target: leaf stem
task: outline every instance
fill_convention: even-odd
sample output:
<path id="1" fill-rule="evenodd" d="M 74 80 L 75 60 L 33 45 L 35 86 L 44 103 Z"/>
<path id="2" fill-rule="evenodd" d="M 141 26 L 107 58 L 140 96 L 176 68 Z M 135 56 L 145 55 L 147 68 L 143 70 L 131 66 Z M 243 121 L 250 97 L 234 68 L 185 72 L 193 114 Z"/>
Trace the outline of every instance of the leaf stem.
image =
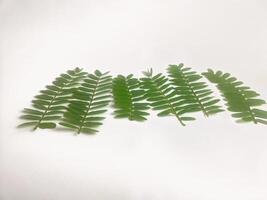
<path id="1" fill-rule="evenodd" d="M 86 112 L 83 117 L 80 125 L 77 131 L 77 134 L 80 134 L 82 128 L 87 115 L 88 115 L 89 112 L 93 101 L 94 99 L 95 93 L 99 83 L 101 77 L 98 77 L 98 79 L 95 85 L 95 87 L 91 96 L 91 98 L 88 104 L 88 108 L 87 108 Z"/>
<path id="2" fill-rule="evenodd" d="M 59 89 L 53 97 L 51 101 L 50 101 L 48 106 L 44 112 L 43 113 L 41 117 L 41 118 L 33 129 L 34 130 L 36 130 L 44 118 L 46 114 L 52 105 L 52 104 L 57 96 L 58 96 L 60 90 L 61 90 L 65 87 L 63 86 L 59 88 Z"/>
<path id="3" fill-rule="evenodd" d="M 172 114 L 176 115 L 175 116 L 181 124 L 182 126 L 186 126 L 185 125 L 178 114 L 176 112 L 173 106 L 170 102 L 168 97 L 162 92 L 164 91 L 162 91 L 158 88 L 156 83 L 153 81 L 151 77 L 149 77 L 154 87 L 157 88 L 157 89 L 164 98 L 167 99 L 167 102 L 170 108 L 171 108 Z"/>
<path id="4" fill-rule="evenodd" d="M 190 83 L 183 73 L 182 71 L 181 74 L 181 75 L 183 79 L 186 83 L 187 87 L 188 86 L 196 100 L 202 111 L 205 117 L 208 117 L 208 114 L 205 109 L 203 105 L 196 94 Z"/>

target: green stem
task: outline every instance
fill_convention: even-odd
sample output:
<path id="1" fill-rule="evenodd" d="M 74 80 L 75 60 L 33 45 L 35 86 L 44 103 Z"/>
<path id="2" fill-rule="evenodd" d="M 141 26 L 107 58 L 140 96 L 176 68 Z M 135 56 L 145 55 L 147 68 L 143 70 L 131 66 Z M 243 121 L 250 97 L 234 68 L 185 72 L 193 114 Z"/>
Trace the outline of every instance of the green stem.
<path id="1" fill-rule="evenodd" d="M 33 129 L 34 130 L 36 130 L 44 118 L 46 114 L 52 105 L 52 104 L 57 96 L 58 96 L 60 89 L 61 91 L 64 87 L 63 86 L 59 88 L 59 89 L 53 97 L 52 99 L 48 105 L 48 106 L 42 115 L 40 119 L 36 125 Z"/>
<path id="2" fill-rule="evenodd" d="M 89 102 L 88 107 L 86 111 L 86 112 L 83 117 L 80 125 L 77 131 L 77 134 L 80 134 L 82 128 L 87 115 L 88 115 L 89 112 L 93 101 L 94 99 L 95 93 L 99 83 L 100 77 L 99 77 L 96 84 L 92 94 L 91 97 L 92 97 Z"/>
<path id="3" fill-rule="evenodd" d="M 154 87 L 155 88 L 159 91 L 162 96 L 166 99 L 170 108 L 171 108 L 172 114 L 176 115 L 175 116 L 181 124 L 182 126 L 186 126 L 185 125 L 178 114 L 176 112 L 173 106 L 170 102 L 167 96 L 159 89 L 158 90 L 157 84 L 153 81 L 151 77 L 150 78 L 150 79 Z"/>
<path id="4" fill-rule="evenodd" d="M 182 72 L 181 75 L 183 79 L 186 83 L 187 87 L 188 86 L 196 100 L 202 111 L 205 117 L 208 117 L 208 114 L 205 109 L 203 105 L 199 99 L 191 85 L 188 80 L 184 75 Z"/>

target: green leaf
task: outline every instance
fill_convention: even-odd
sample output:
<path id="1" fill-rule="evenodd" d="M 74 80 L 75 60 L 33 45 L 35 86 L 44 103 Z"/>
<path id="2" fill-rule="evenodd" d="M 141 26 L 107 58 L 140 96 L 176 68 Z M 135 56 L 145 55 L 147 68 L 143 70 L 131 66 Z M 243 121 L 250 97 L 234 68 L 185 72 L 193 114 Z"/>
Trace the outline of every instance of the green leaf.
<path id="1" fill-rule="evenodd" d="M 25 108 L 23 111 L 24 113 L 36 115 L 42 115 L 43 113 L 44 112 L 32 109 Z"/>
<path id="2" fill-rule="evenodd" d="M 262 105 L 266 103 L 264 100 L 258 99 L 247 99 L 247 103 L 251 106 L 258 106 Z"/>
<path id="3" fill-rule="evenodd" d="M 167 116 L 171 114 L 172 112 L 172 110 L 170 109 L 168 109 L 166 110 L 162 111 L 156 115 L 160 116 Z"/>
<path id="4" fill-rule="evenodd" d="M 145 98 L 144 96 L 145 94 L 144 90 L 140 88 L 140 83 L 138 79 L 134 78 L 132 74 L 131 74 L 126 77 L 120 75 L 113 79 L 112 89 L 115 112 L 113 113 L 115 118 L 127 118 L 130 120 L 138 121 L 142 121 L 147 120 L 145 116 L 149 114 L 148 113 L 142 111 L 149 109 L 148 104 L 144 102 Z"/>
<path id="5" fill-rule="evenodd" d="M 47 116 L 43 117 L 44 122 L 45 121 L 52 120 L 56 120 L 61 118 L 61 116 Z"/>
<path id="6" fill-rule="evenodd" d="M 267 111 L 262 110 L 254 108 L 253 110 L 252 108 L 252 111 L 256 117 L 264 119 L 267 119 Z"/>
<path id="7" fill-rule="evenodd" d="M 257 119 L 257 122 L 262 124 L 267 125 L 267 120 Z"/>
<path id="8" fill-rule="evenodd" d="M 89 128 L 82 128 L 80 131 L 83 133 L 90 134 L 94 134 L 98 132 L 98 130 Z"/>
<path id="9" fill-rule="evenodd" d="M 32 115 L 28 114 L 30 115 L 23 115 L 20 117 L 21 119 L 30 120 L 39 120 L 42 118 L 40 116 Z"/>
<path id="10" fill-rule="evenodd" d="M 40 94 L 36 95 L 32 102 L 32 106 L 34 109 L 27 108 L 22 111 L 27 114 L 20 117 L 24 120 L 26 120 L 24 124 L 29 126 L 32 125 L 35 131 L 36 128 L 52 128 L 58 121 L 62 117 L 68 103 L 71 98 L 72 100 L 72 93 L 76 90 L 76 86 L 79 85 L 81 80 L 85 77 L 86 73 L 84 74 L 80 69 L 76 70 L 69 70 L 66 74 L 62 74 L 53 81 L 51 85 L 46 86 L 46 89 L 40 91 Z M 36 119 L 37 123 L 29 123 L 26 121 L 31 121 Z"/>
<path id="11" fill-rule="evenodd" d="M 77 129 L 78 127 L 74 125 L 64 122 L 59 122 L 59 124 L 65 127 L 73 129 Z"/>
<path id="12" fill-rule="evenodd" d="M 219 72 L 215 72 L 212 70 L 207 70 L 209 71 L 202 74 L 211 82 L 215 83 L 221 94 L 226 104 L 228 111 L 233 112 L 232 117 L 237 118 L 237 122 L 244 122 L 265 123 L 265 120 L 267 117 L 266 111 L 254 108 L 265 104 L 265 101 L 261 99 L 255 99 L 253 98 L 260 95 L 246 86 L 243 86 L 243 82 L 237 80 L 237 78 L 233 77 L 228 73 Z"/>
<path id="13" fill-rule="evenodd" d="M 196 119 L 192 117 L 191 117 L 181 117 L 181 120 L 186 121 L 191 121 Z"/>
<path id="14" fill-rule="evenodd" d="M 195 110 L 194 112 L 202 111 L 205 116 L 207 116 L 211 113 L 208 112 L 208 107 L 218 103 L 219 101 L 218 99 L 214 99 L 212 95 L 212 91 L 209 89 L 207 89 L 207 85 L 206 83 L 202 81 L 198 81 L 203 77 L 190 69 L 192 68 L 187 68 L 185 71 L 184 65 L 180 64 L 181 65 L 169 65 L 169 67 L 167 70 L 170 81 L 172 86 L 175 88 L 176 94 L 182 100 L 174 105 L 178 106 L 182 106 L 184 104 L 185 104 L 193 106 L 193 104 L 198 104 L 199 109 Z M 185 111 L 182 113 L 186 113 Z"/>
<path id="15" fill-rule="evenodd" d="M 52 129 L 56 127 L 56 124 L 51 122 L 52 123 L 39 123 L 38 127 L 42 129 Z"/>
<path id="16" fill-rule="evenodd" d="M 110 93 L 112 80 L 110 76 L 107 75 L 107 72 L 103 73 L 97 70 L 93 73 L 95 74 L 90 74 L 84 79 L 82 83 L 81 82 L 82 87 L 78 87 L 72 96 L 73 100 L 69 101 L 69 103 L 61 121 L 59 124 L 67 128 L 70 128 L 78 133 L 82 132 L 83 133 L 93 133 L 97 132 L 97 127 L 103 124 L 101 122 L 105 118 L 100 116 L 107 111 L 104 107 L 107 107 L 110 101 L 109 98 L 111 97 Z M 91 128 L 94 127 L 94 129 Z"/>
<path id="17" fill-rule="evenodd" d="M 165 116 L 172 115 L 176 117 L 179 122 L 183 125 L 185 125 L 184 124 L 179 115 L 175 110 L 176 110 L 176 104 L 180 101 L 180 96 L 179 99 L 176 90 L 175 92 L 172 86 L 168 83 L 168 78 L 161 74 L 158 74 L 153 77 L 141 78 L 141 83 L 142 87 L 141 88 L 145 90 L 145 95 L 147 101 L 151 102 L 150 105 L 151 106 L 153 110 L 157 110 L 160 111 L 157 115 L 160 117 Z"/>

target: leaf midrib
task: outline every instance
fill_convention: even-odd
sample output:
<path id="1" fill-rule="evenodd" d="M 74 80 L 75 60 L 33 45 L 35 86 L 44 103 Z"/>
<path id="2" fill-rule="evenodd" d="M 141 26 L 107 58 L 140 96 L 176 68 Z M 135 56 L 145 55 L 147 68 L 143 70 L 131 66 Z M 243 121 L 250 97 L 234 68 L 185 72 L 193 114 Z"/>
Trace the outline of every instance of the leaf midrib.
<path id="1" fill-rule="evenodd" d="M 185 125 L 178 114 L 175 112 L 177 111 L 175 111 L 173 106 L 169 100 L 169 98 L 164 94 L 162 90 L 159 89 L 157 84 L 151 79 L 153 78 L 150 78 L 151 81 L 153 86 L 159 91 L 162 96 L 164 96 L 164 97 L 167 101 L 168 105 L 171 109 L 172 112 L 176 117 L 181 124 L 181 125 L 185 126 Z"/>
<path id="2" fill-rule="evenodd" d="M 208 114 L 204 106 L 196 94 L 194 90 L 191 85 L 191 84 L 188 80 L 188 78 L 183 74 L 185 73 L 181 72 L 181 75 L 183 79 L 186 83 L 191 91 L 197 102 L 201 108 L 202 111 L 205 117 L 206 116 L 207 118 Z"/>
<path id="3" fill-rule="evenodd" d="M 64 88 L 68 87 L 72 82 L 74 78 L 72 76 L 71 80 L 69 80 L 67 84 L 63 86 L 59 87 L 59 89 L 53 97 L 49 103 L 46 109 L 43 113 L 40 120 L 39 120 L 37 124 L 33 129 L 34 130 L 36 130 L 39 126 L 43 120 L 49 110 L 52 105 L 52 104 L 56 98 Z"/>
<path id="4" fill-rule="evenodd" d="M 257 121 L 255 116 L 252 110 L 251 109 L 250 104 L 249 106 L 247 102 L 248 98 L 245 97 L 243 91 L 245 91 L 237 88 L 237 87 L 230 83 L 228 83 L 228 84 L 240 93 L 243 98 L 242 99 L 243 103 L 247 106 L 248 111 L 252 118 L 252 120 L 256 125 L 257 123 Z M 224 80 L 226 81 L 225 78 Z"/>
<path id="5" fill-rule="evenodd" d="M 90 110 L 92 103 L 93 102 L 97 87 L 98 87 L 100 79 L 101 79 L 101 75 L 99 78 L 98 76 L 97 83 L 96 81 L 95 87 L 91 96 L 92 97 L 89 102 L 88 107 L 85 114 L 84 115 L 82 119 L 81 124 L 78 129 L 77 132 L 78 135 L 80 133 L 83 126 L 84 126 L 84 122 L 86 118 L 86 117 L 88 114 Z"/>

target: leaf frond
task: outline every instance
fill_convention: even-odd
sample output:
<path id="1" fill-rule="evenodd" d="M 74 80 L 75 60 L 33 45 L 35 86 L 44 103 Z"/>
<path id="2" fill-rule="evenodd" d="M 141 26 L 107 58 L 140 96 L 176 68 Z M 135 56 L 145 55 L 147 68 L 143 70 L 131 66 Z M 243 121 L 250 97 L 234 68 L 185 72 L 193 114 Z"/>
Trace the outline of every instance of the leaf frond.
<path id="1" fill-rule="evenodd" d="M 140 81 L 132 76 L 133 75 L 128 75 L 127 77 L 120 75 L 119 75 L 113 79 L 112 90 L 114 102 L 114 106 L 115 110 L 114 112 L 115 118 L 127 118 L 130 120 L 138 121 L 142 121 L 146 120 L 146 116 L 150 114 L 144 111 L 149 109 L 149 107 L 148 103 L 144 102 L 144 90 L 140 88 Z"/>
<path id="2" fill-rule="evenodd" d="M 110 102 L 112 77 L 107 72 L 103 73 L 98 70 L 96 70 L 93 74 L 89 74 L 83 81 L 80 86 L 73 94 L 73 98 L 67 107 L 67 111 L 64 113 L 63 118 L 59 124 L 67 128 L 72 129 L 78 133 L 87 133 L 89 134 L 98 132 L 97 128 L 102 125 L 101 121 L 105 119 L 101 115 L 106 112 L 106 108 Z"/>
<path id="3" fill-rule="evenodd" d="M 217 103 L 221 100 L 215 98 L 211 89 L 209 89 L 207 83 L 200 80 L 204 77 L 199 74 L 190 68 L 186 68 L 182 63 L 178 65 L 169 65 L 167 70 L 169 79 L 172 86 L 176 92 L 178 96 L 177 100 L 177 104 L 179 104 L 180 112 L 184 113 L 189 112 L 193 112 L 202 111 L 205 116 L 207 116 L 224 111 Z"/>
<path id="4" fill-rule="evenodd" d="M 26 121 L 17 127 L 33 127 L 33 131 L 38 128 L 45 129 L 51 129 L 56 127 L 56 123 L 62 116 L 65 110 L 71 96 L 74 91 L 79 85 L 82 79 L 86 76 L 86 72 L 79 68 L 74 68 L 76 69 L 66 71 L 68 72 L 62 74 L 53 81 L 51 85 L 47 85 L 45 90 L 41 90 L 39 94 L 35 96 L 34 100 L 32 100 L 32 108 L 26 108 L 22 111 L 23 115 L 20 118 Z"/>
<path id="5" fill-rule="evenodd" d="M 157 110 L 159 111 L 158 116 L 167 116 L 171 115 L 175 116 L 180 123 L 184 126 L 185 125 L 184 121 L 189 118 L 182 118 L 181 114 L 179 112 L 179 105 L 177 105 L 176 93 L 175 92 L 173 88 L 168 81 L 168 78 L 161 74 L 157 74 L 157 75 L 150 77 L 145 77 L 140 79 L 142 84 L 141 88 L 145 90 L 145 98 L 150 102 L 150 106 L 151 106 L 153 110 Z"/>
<path id="6" fill-rule="evenodd" d="M 259 94 L 248 87 L 243 85 L 243 82 L 239 81 L 228 73 L 223 73 L 222 71 L 218 71 L 214 72 L 214 71 L 210 69 L 202 74 L 211 82 L 215 84 L 223 97 L 227 107 L 227 110 L 233 113 L 232 116 L 237 119 L 237 122 L 251 122 L 258 123 L 267 124 L 267 111 L 256 108 L 257 107 L 267 103 L 263 100 L 258 98 Z"/>

